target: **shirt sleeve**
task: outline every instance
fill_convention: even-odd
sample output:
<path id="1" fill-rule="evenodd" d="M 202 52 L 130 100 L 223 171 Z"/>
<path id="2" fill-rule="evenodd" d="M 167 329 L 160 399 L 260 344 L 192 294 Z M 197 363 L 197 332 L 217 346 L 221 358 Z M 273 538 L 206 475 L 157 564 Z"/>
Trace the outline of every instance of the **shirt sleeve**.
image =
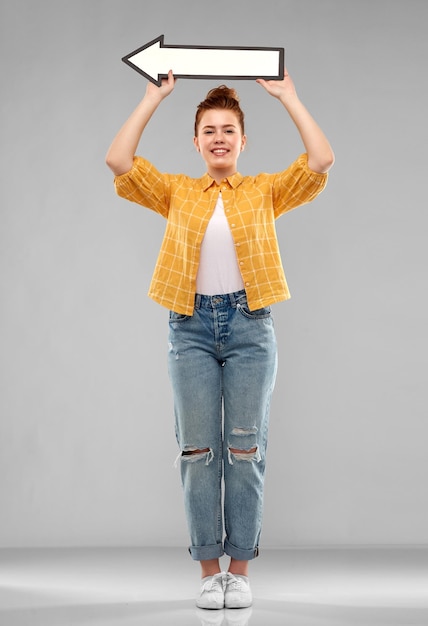
<path id="1" fill-rule="evenodd" d="M 119 196 L 133 202 L 137 203 L 158 213 L 167 219 L 168 215 L 170 202 L 170 184 L 169 175 L 160 173 L 150 162 L 140 156 L 135 156 L 131 170 L 114 178 L 114 184 L 116 192 Z"/>
<path id="2" fill-rule="evenodd" d="M 313 200 L 318 194 L 322 192 L 327 183 L 328 177 L 327 173 L 318 173 L 311 170 L 308 165 L 308 158 L 306 153 L 299 156 L 286 170 L 273 175 L 273 202 L 275 219 L 279 217 L 284 213 L 299 206 L 307 203 Z"/>

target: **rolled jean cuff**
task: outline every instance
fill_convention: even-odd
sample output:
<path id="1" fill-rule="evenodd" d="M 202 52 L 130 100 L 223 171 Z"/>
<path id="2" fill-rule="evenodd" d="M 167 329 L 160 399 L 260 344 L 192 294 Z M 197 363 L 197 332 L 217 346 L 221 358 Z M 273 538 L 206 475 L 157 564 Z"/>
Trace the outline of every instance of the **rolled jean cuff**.
<path id="1" fill-rule="evenodd" d="M 224 546 L 224 550 L 227 555 L 237 560 L 247 561 L 251 560 L 255 558 L 259 555 L 259 550 L 258 546 L 253 549 L 246 550 L 238 548 L 235 546 L 229 543 L 226 538 Z"/>
<path id="2" fill-rule="evenodd" d="M 189 552 L 193 560 L 201 561 L 204 560 L 209 560 L 219 558 L 224 554 L 222 543 L 205 546 L 189 546 Z"/>

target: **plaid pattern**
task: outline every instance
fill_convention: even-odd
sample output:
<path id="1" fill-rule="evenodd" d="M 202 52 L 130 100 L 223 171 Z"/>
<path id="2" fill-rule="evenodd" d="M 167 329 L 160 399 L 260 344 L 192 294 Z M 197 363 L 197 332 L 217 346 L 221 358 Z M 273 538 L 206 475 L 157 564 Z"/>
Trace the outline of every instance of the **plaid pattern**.
<path id="1" fill-rule="evenodd" d="M 207 226 L 215 207 L 220 188 L 225 211 L 235 244 L 238 262 L 244 283 L 250 309 L 255 310 L 290 297 L 282 265 L 275 228 L 275 219 L 291 209 L 311 201 L 324 189 L 328 175 L 313 172 L 307 167 L 307 154 L 302 154 L 287 170 L 273 174 L 261 173 L 256 176 L 243 176 L 237 173 L 227 178 L 219 185 L 207 174 L 197 179 L 181 174 L 162 174 L 149 161 L 137 156 L 130 171 L 115 178 L 115 189 L 119 196 L 142 205 L 158 213 L 167 219 L 166 229 L 148 295 L 158 303 L 178 313 L 193 315 L 195 289 L 201 243 Z"/>

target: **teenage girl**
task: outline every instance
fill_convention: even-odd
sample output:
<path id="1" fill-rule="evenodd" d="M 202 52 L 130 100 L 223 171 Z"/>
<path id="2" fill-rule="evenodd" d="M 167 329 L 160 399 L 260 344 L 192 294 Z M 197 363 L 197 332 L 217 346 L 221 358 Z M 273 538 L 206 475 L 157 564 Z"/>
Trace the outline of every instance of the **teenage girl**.
<path id="1" fill-rule="evenodd" d="M 169 341 L 168 364 L 174 399 L 175 420 L 185 506 L 190 538 L 190 555 L 201 564 L 202 581 L 197 606 L 212 609 L 249 607 L 253 601 L 247 573 L 249 561 L 258 555 L 262 519 L 264 475 L 270 401 L 277 369 L 277 351 L 271 305 L 290 297 L 282 266 L 275 229 L 275 220 L 287 211 L 312 200 L 324 189 L 334 156 L 328 140 L 298 97 L 292 80 L 285 69 L 284 79 L 272 81 L 256 80 L 268 93 L 279 100 L 298 129 L 305 151 L 286 169 L 278 173 L 243 177 L 237 170 L 238 159 L 246 144 L 244 117 L 236 92 L 223 85 L 210 91 L 197 108 L 193 143 L 205 163 L 207 173 L 197 179 L 181 174 L 162 174 L 146 159 L 135 154 L 145 127 L 160 104 L 174 90 L 175 80 L 171 70 L 160 87 L 148 82 L 145 96 L 115 137 L 106 157 L 106 162 L 115 175 L 115 189 L 120 196 L 154 210 L 167 220 L 166 229 L 149 291 L 150 298 L 169 309 Z M 221 573 L 219 559 L 225 552 L 231 558 L 227 573 Z"/>

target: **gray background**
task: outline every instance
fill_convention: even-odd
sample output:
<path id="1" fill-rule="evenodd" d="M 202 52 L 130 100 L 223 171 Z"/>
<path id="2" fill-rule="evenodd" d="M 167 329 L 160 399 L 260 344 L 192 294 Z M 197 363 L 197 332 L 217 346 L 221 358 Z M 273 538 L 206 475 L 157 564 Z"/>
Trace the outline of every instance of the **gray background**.
<path id="1" fill-rule="evenodd" d="M 116 197 L 104 158 L 113 136 L 144 93 L 146 80 L 121 62 L 120 57 L 163 33 L 167 44 L 285 46 L 287 65 L 302 99 L 324 129 L 337 153 L 327 190 L 314 202 L 280 219 L 277 229 L 293 299 L 274 308 L 280 351 L 280 369 L 272 408 L 263 546 L 424 544 L 428 543 L 426 375 L 427 371 L 426 208 L 427 83 L 426 78 L 428 7 L 425 1 L 335 0 L 193 1 L 1 0 L 1 235 L 0 546 L 188 545 L 179 480 L 173 464 L 177 451 L 174 438 L 172 402 L 166 368 L 167 311 L 145 297 L 165 226 L 161 217 Z M 217 82 L 182 80 L 153 118 L 139 150 L 164 171 L 203 174 L 204 166 L 191 144 L 195 106 Z M 283 169 L 302 151 L 298 135 L 282 106 L 254 82 L 235 81 L 247 119 L 248 146 L 239 163 L 242 174 Z"/>

